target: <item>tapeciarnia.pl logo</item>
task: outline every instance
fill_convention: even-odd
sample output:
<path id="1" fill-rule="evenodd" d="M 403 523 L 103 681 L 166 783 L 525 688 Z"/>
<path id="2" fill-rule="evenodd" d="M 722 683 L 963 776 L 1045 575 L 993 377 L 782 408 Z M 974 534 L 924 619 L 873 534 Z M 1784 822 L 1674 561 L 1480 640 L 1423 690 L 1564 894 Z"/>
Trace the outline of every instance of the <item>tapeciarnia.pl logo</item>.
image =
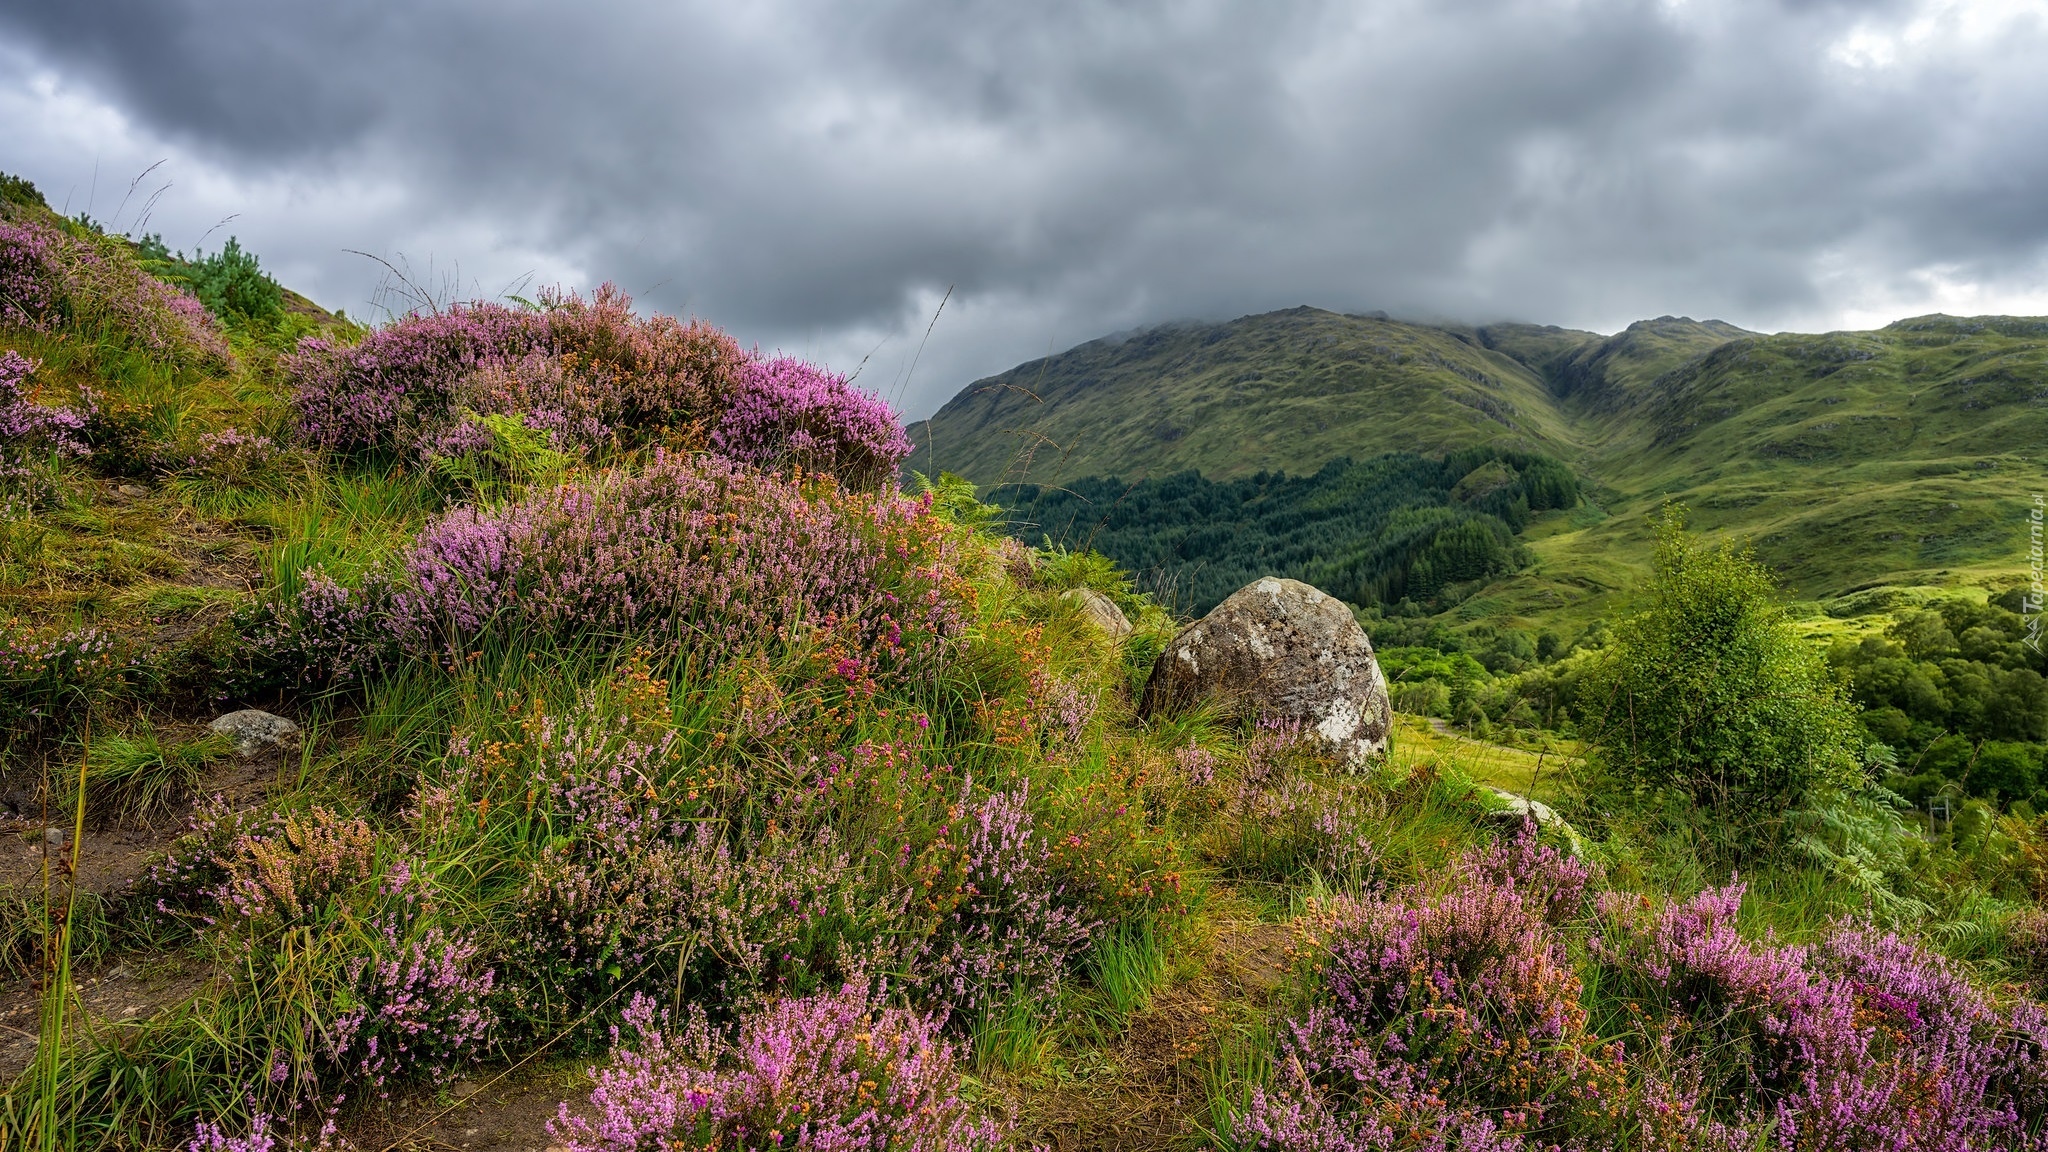
<path id="1" fill-rule="evenodd" d="M 2044 600 L 2048 600 L 2048 595 L 2044 595 L 2044 511 L 2048 511 L 2048 495 L 2038 493 L 2034 495 L 2029 517 L 2029 548 L 2030 584 L 2022 605 L 2026 631 L 2023 642 L 2039 655 L 2042 651 L 2042 627 Z"/>

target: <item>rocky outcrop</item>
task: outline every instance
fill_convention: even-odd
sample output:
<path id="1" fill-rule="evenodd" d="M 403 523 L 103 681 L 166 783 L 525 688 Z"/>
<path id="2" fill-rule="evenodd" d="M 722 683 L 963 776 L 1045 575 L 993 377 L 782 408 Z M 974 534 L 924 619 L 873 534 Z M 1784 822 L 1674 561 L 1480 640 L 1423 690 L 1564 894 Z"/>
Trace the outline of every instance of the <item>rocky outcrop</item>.
<path id="1" fill-rule="evenodd" d="M 209 724 L 210 731 L 230 736 L 235 742 L 238 753 L 244 757 L 253 756 L 266 749 L 283 746 L 300 731 L 299 726 L 287 719 L 261 710 L 249 709 L 220 716 Z"/>
<path id="2" fill-rule="evenodd" d="M 1173 639 L 1155 664 L 1141 707 L 1146 715 L 1182 708 L 1202 699 L 1219 699 L 1245 712 L 1300 725 L 1317 736 L 1346 764 L 1354 767 L 1386 752 L 1393 719 L 1387 685 L 1369 640 L 1344 603 L 1298 581 L 1267 576 L 1238 591 Z"/>
<path id="3" fill-rule="evenodd" d="M 1078 588 L 1065 591 L 1060 598 L 1078 604 L 1084 616 L 1114 639 L 1121 640 L 1133 631 L 1133 626 L 1119 607 L 1107 596 L 1091 589 Z"/>

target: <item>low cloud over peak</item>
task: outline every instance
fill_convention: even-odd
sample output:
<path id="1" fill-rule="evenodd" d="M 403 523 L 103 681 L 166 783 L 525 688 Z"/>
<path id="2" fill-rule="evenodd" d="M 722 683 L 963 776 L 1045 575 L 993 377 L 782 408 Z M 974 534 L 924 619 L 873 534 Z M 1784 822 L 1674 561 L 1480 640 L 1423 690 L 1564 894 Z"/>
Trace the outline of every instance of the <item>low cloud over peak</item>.
<path id="1" fill-rule="evenodd" d="M 1549 322 L 1610 331 L 1644 315 L 1718 316 L 1757 329 L 1873 324 L 1918 311 L 2048 312 L 2048 4 L 1566 0 L 1347 3 L 759 4 L 470 5 L 409 1 L 290 8 L 252 2 L 15 0 L 0 13 L 0 167 L 34 178 L 54 200 L 108 218 L 133 174 L 160 157 L 172 182 L 148 226 L 185 245 L 222 219 L 287 280 L 327 303 L 359 311 L 383 271 L 348 248 L 407 260 L 465 292 L 498 293 L 525 279 L 618 282 L 650 308 L 707 315 L 749 341 L 854 367 L 918 417 L 970 379 L 1113 330 L 1178 317 L 1219 318 L 1308 302 L 1338 310 Z M 949 285 L 954 292 L 927 345 L 922 338 Z"/>

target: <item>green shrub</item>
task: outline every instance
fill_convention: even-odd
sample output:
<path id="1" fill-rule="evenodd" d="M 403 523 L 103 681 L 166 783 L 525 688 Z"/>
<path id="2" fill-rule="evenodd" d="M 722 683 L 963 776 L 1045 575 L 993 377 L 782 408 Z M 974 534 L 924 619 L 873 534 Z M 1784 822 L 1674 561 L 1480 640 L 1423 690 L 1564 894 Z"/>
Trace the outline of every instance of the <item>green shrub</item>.
<path id="1" fill-rule="evenodd" d="M 1747 551 L 1709 545 L 1685 531 L 1684 511 L 1672 508 L 1658 522 L 1653 577 L 1643 592 L 1640 605 L 1617 626 L 1613 645 L 1591 679 L 1588 725 L 1599 768 L 1636 793 L 1673 791 L 1712 811 L 1715 831 L 1742 841 L 1775 826 L 1781 813 L 1819 786 L 1858 783 L 1856 712 L 1826 673 L 1823 658 L 1803 641 L 1778 606 L 1772 574 Z"/>

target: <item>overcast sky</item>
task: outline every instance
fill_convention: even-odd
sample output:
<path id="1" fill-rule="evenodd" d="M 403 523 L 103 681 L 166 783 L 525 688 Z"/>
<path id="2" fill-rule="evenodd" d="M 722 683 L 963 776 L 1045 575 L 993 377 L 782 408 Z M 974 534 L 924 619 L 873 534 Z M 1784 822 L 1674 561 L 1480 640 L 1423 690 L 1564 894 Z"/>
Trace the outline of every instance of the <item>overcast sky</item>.
<path id="1" fill-rule="evenodd" d="M 145 224 L 177 248 L 236 234 L 287 284 L 360 317 L 371 309 L 386 258 L 440 292 L 493 296 L 530 284 L 618 282 L 648 309 L 703 315 L 752 343 L 852 368 L 918 418 L 974 378 L 1111 331 L 1176 318 L 1220 318 L 1297 304 L 1474 321 L 1521 319 L 1611 331 L 1647 315 L 1692 314 L 1769 330 L 1872 326 L 1924 311 L 2048 314 L 2048 3 L 1780 0 L 1041 1 L 540 3 L 505 0 L 0 0 L 0 169 L 31 177 L 55 205 L 133 231 L 147 197 L 168 182 Z M 911 362 L 949 285 L 954 290 L 908 382 Z"/>

